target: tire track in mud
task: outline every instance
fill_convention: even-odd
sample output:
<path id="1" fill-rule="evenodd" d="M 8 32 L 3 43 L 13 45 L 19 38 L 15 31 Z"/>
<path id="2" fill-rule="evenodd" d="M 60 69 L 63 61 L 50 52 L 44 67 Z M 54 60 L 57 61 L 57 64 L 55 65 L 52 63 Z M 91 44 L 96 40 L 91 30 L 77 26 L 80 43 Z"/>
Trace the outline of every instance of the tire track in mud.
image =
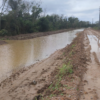
<path id="1" fill-rule="evenodd" d="M 87 55 L 88 56 L 92 59 L 90 60 L 92 61 L 88 62 L 87 69 L 86 73 L 84 74 L 81 90 L 82 92 L 81 93 L 80 100 L 100 100 L 100 94 L 99 96 L 100 92 L 100 65 L 99 58 L 100 60 L 99 55 L 97 58 L 97 54 L 98 56 L 100 53 L 96 53 L 100 51 L 95 50 L 97 51 L 93 50 L 95 51 L 91 50 L 93 49 L 93 44 L 92 44 L 94 40 L 97 41 L 93 43 L 99 47 L 98 43 L 99 37 L 99 36 L 98 32 L 94 32 L 94 31 L 90 29 L 86 29 L 88 30 L 85 30 L 85 39 L 84 41 L 86 42 L 84 42 Z M 93 37 L 90 37 L 90 39 L 89 39 L 89 35 Z M 95 35 L 96 37 L 95 39 L 94 37 Z M 89 42 L 93 41 L 92 42 L 92 43 Z M 98 44 L 95 44 L 96 43 Z"/>

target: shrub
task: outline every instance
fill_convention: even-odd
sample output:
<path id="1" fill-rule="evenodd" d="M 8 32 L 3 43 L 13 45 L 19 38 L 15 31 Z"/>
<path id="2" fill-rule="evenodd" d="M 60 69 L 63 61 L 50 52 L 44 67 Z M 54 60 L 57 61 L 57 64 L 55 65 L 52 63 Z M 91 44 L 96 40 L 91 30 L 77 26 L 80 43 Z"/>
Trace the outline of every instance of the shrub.
<path id="1" fill-rule="evenodd" d="M 3 36 L 8 35 L 8 31 L 4 29 L 3 28 L 0 32 L 0 36 Z"/>

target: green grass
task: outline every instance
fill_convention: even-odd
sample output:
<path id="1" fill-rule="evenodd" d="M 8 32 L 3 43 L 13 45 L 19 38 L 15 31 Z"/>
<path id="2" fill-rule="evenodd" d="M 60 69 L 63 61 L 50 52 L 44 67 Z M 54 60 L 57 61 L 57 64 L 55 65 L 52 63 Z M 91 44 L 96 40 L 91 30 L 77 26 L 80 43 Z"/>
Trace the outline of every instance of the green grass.
<path id="1" fill-rule="evenodd" d="M 61 93 L 60 95 L 62 96 L 65 95 Z"/>
<path id="2" fill-rule="evenodd" d="M 65 55 L 65 52 L 63 52 L 63 55 Z"/>
<path id="3" fill-rule="evenodd" d="M 55 84 L 51 84 L 49 87 L 49 88 L 51 91 L 58 90 L 60 86 L 60 82 L 62 79 L 62 77 L 58 76 L 60 77 L 56 80 Z"/>
<path id="4" fill-rule="evenodd" d="M 73 51 L 72 51 L 69 53 L 70 57 L 73 53 Z"/>
<path id="5" fill-rule="evenodd" d="M 51 85 L 50 83 L 50 85 L 47 90 L 46 90 L 44 94 L 46 95 L 47 93 L 48 96 L 48 97 L 47 96 L 48 100 L 53 97 L 56 96 L 60 95 L 63 96 L 64 95 L 63 92 L 62 88 L 65 88 L 67 90 L 74 88 L 72 87 L 71 87 L 66 84 L 65 85 L 61 84 L 61 81 L 64 80 L 64 79 L 67 75 L 71 80 L 71 81 L 75 80 L 71 78 L 73 77 L 71 77 L 73 72 L 73 66 L 71 62 L 71 60 L 69 56 L 71 56 L 75 54 L 74 50 L 72 49 L 77 45 L 73 44 L 70 49 L 71 49 L 68 55 L 68 57 L 66 57 L 62 60 L 64 60 L 63 64 L 64 63 L 61 68 L 60 65 L 57 70 L 57 73 L 59 74 L 56 74 L 55 79 Z M 62 56 L 66 56 L 64 55 L 67 53 L 63 52 Z M 48 94 L 49 92 L 50 93 L 49 96 Z M 45 99 L 47 100 L 46 97 Z M 55 90 L 55 94 L 54 92 Z M 57 95 L 56 93 L 57 91 Z M 67 62 L 69 63 L 66 63 Z"/>
<path id="6" fill-rule="evenodd" d="M 72 87 L 70 87 L 68 85 L 65 85 L 64 86 L 61 84 L 61 80 L 63 80 L 66 75 L 70 76 L 70 78 L 72 73 L 73 73 L 73 67 L 70 60 L 67 64 L 63 64 L 63 66 L 61 68 L 58 69 L 58 74 L 56 75 L 56 78 L 53 83 L 48 87 L 47 91 L 51 93 L 49 96 L 49 97 L 48 97 L 49 99 L 53 97 L 56 96 L 55 94 L 52 94 L 53 93 L 53 91 L 59 91 L 59 95 L 62 95 L 63 96 L 64 94 L 62 93 L 62 91 L 60 90 L 60 87 L 66 87 L 66 89 L 71 89 Z M 46 93 L 46 92 L 45 93 Z M 58 95 L 58 94 L 57 94 Z M 47 99 L 46 99 L 47 100 Z"/>
<path id="7" fill-rule="evenodd" d="M 4 40 L 2 37 L 0 40 Z"/>
<path id="8" fill-rule="evenodd" d="M 55 96 L 54 94 L 51 94 L 50 97 L 51 98 Z"/>
<path id="9" fill-rule="evenodd" d="M 67 73 L 69 73 L 72 74 L 73 72 L 73 68 L 72 70 L 73 67 L 70 63 L 70 61 L 67 65 L 65 64 L 60 68 L 58 76 L 59 74 L 59 76 L 63 76 Z"/>
<path id="10" fill-rule="evenodd" d="M 74 44 L 71 46 L 72 50 L 75 46 L 75 44 Z"/>
<path id="11" fill-rule="evenodd" d="M 66 89 L 71 89 L 72 87 L 67 86 L 69 85 L 64 85 L 64 87 L 68 88 Z"/>
<path id="12" fill-rule="evenodd" d="M 51 84 L 48 89 L 50 89 L 50 91 L 59 90 L 59 89 L 61 86 L 61 84 L 60 83 L 63 77 L 66 73 L 72 74 L 73 72 L 73 68 L 72 70 L 73 67 L 70 62 L 66 65 L 67 64 L 63 64 L 63 65 L 60 69 L 59 67 L 59 72 L 57 76 L 56 75 L 57 78 L 55 84 Z"/>

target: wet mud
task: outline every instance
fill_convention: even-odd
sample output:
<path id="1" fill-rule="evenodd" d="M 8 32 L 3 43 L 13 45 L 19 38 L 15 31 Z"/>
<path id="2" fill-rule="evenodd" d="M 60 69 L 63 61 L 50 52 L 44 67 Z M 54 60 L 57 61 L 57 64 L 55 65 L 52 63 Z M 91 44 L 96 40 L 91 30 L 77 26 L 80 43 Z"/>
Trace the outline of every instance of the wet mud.
<path id="1" fill-rule="evenodd" d="M 69 46 L 68 44 L 65 48 L 58 50 L 54 53 L 48 58 L 26 68 L 22 68 L 21 70 L 17 72 L 12 74 L 12 76 L 11 76 L 2 82 L 1 81 L 0 88 L 0 100 L 100 100 L 100 74 L 99 49 L 99 42 L 100 36 L 98 32 L 94 30 L 90 29 L 87 29 L 82 32 L 78 33 L 77 36 Z M 58 76 L 60 71 L 59 70 L 65 65 L 72 65 L 71 69 L 62 76 L 60 78 L 56 77 Z"/>
<path id="2" fill-rule="evenodd" d="M 5 79 L 5 78 L 10 76 L 12 73 L 17 71 L 23 67 L 27 67 L 46 58 L 47 58 L 53 53 L 57 50 L 61 49 L 65 47 L 66 47 L 66 45 L 71 43 L 74 38 L 76 37 L 76 33 L 82 31 L 83 31 L 83 29 L 80 29 L 76 30 L 67 32 L 59 33 L 60 34 L 55 34 L 47 36 L 40 37 L 32 39 L 24 40 L 6 40 L 7 44 L 3 45 L 0 45 L 0 82 Z"/>
<path id="3" fill-rule="evenodd" d="M 77 100 L 79 97 L 80 93 L 79 88 L 80 90 L 80 84 L 82 80 L 83 75 L 86 70 L 87 61 L 89 60 L 86 55 L 85 52 L 83 40 L 84 38 L 84 32 L 81 32 L 73 41 L 70 45 L 67 45 L 64 49 L 58 50 L 48 58 L 37 63 L 27 68 L 23 68 L 19 71 L 15 73 L 11 74 L 13 75 L 11 76 L 2 82 L 1 81 L 0 88 L 0 99 L 3 100 L 35 100 L 35 98 L 39 100 L 43 100 L 41 99 L 47 100 L 48 97 L 51 100 L 60 100 L 58 99 L 65 100 Z M 72 69 L 64 75 L 59 83 L 60 87 L 56 90 L 56 89 L 52 91 L 53 90 L 49 90 L 49 88 L 51 84 L 55 85 L 56 83 L 57 78 L 55 77 L 58 75 L 60 67 L 61 69 L 64 64 L 68 65 L 67 64 L 70 62 Z"/>
<path id="4" fill-rule="evenodd" d="M 86 73 L 84 74 L 81 86 L 81 90 L 82 92 L 80 98 L 80 100 L 100 100 L 100 94 L 99 96 L 100 92 L 100 85 L 99 87 L 100 81 L 100 66 L 99 68 L 100 64 L 100 59 L 99 61 L 100 57 L 100 52 L 99 48 L 100 48 L 99 44 L 99 40 L 100 40 L 99 36 L 100 32 L 99 34 L 98 32 L 91 29 L 87 29 L 86 31 L 85 29 L 85 40 L 84 38 L 85 43 L 84 41 L 85 49 L 88 57 L 89 55 L 90 59 L 90 62 L 88 62 L 87 69 Z M 90 46 L 90 50 L 89 48 Z"/>
<path id="5" fill-rule="evenodd" d="M 2 40 L 0 40 L 0 45 L 6 44 L 8 43 Z"/>

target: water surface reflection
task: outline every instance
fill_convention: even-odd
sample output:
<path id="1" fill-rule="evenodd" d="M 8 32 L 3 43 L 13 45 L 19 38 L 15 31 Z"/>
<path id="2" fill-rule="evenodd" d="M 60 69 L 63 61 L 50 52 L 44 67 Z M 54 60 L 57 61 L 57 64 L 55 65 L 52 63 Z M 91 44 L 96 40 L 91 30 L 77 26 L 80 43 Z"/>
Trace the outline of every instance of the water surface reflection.
<path id="1" fill-rule="evenodd" d="M 5 77 L 10 75 L 11 73 L 12 72 L 18 70 L 22 67 L 25 67 L 33 64 L 38 61 L 39 61 L 48 57 L 54 52 L 59 49 L 63 48 L 68 44 L 70 44 L 75 37 L 76 36 L 75 34 L 80 31 L 83 31 L 83 29 L 79 29 L 77 30 L 66 32 L 61 33 L 47 36 L 40 37 L 32 39 L 26 40 L 11 40 L 7 41 L 8 43 L 9 44 L 1 45 L 0 46 L 0 79 L 6 78 Z M 2 76 L 3 78 L 1 78 Z"/>

